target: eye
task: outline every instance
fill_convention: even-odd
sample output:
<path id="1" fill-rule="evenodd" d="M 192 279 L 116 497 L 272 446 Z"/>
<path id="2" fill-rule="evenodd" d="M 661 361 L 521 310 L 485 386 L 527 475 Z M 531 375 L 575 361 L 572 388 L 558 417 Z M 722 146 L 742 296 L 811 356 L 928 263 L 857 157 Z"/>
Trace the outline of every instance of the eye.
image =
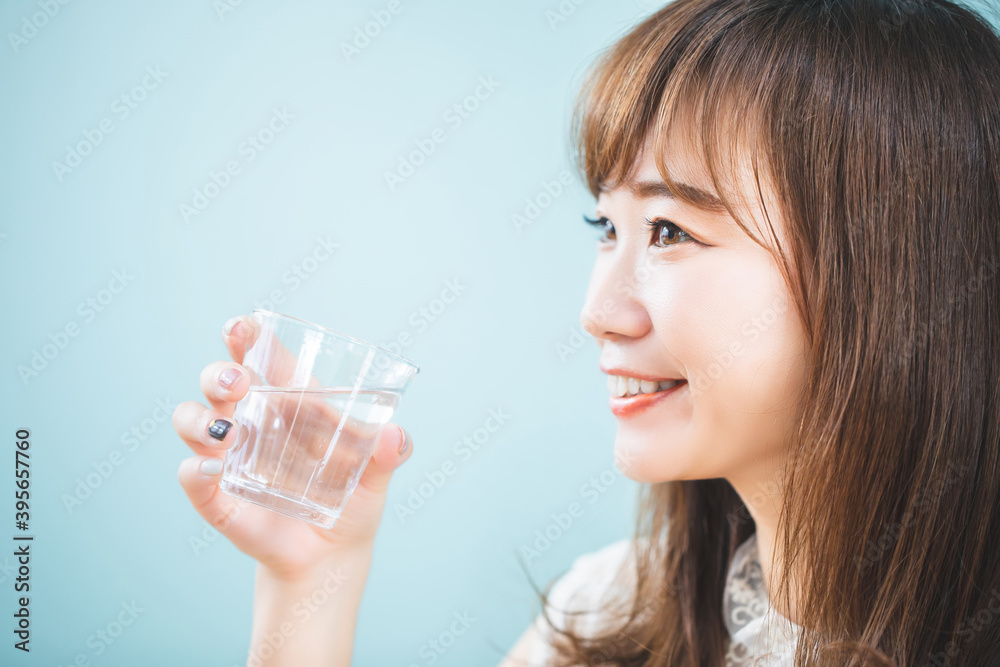
<path id="1" fill-rule="evenodd" d="M 647 218 L 644 223 L 652 229 L 652 245 L 659 247 L 665 247 L 673 245 L 677 245 L 686 241 L 697 242 L 690 234 L 671 221 L 660 219 L 651 220 Z"/>
<path id="2" fill-rule="evenodd" d="M 608 218 L 603 216 L 597 219 L 592 219 L 584 215 L 584 221 L 588 224 L 601 229 L 605 234 L 599 238 L 599 242 L 604 243 L 615 240 L 616 238 L 615 230 L 613 225 Z"/>

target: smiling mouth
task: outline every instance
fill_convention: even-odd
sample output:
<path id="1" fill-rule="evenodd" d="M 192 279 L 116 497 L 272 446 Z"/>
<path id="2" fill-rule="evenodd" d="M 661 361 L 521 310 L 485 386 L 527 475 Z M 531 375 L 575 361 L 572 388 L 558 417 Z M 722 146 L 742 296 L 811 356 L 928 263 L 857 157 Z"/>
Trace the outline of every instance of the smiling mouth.
<path id="1" fill-rule="evenodd" d="M 671 380 L 658 383 L 655 390 L 647 393 L 643 392 L 636 394 L 612 395 L 609 402 L 611 410 L 616 416 L 625 417 L 640 413 L 683 390 L 687 384 L 687 380 Z"/>
<path id="2" fill-rule="evenodd" d="M 676 379 L 656 381 L 639 379 L 620 375 L 608 375 L 608 387 L 612 397 L 632 397 L 647 394 L 651 394 L 668 390 L 681 383 L 686 381 L 682 379 Z"/>

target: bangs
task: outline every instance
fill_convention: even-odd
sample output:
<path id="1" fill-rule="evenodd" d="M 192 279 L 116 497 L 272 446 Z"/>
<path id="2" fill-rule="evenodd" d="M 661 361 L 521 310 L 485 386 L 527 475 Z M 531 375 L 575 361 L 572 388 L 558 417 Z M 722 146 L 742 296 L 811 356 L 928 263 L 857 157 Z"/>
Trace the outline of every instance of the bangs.
<path id="1" fill-rule="evenodd" d="M 576 165 L 593 196 L 631 181 L 644 146 L 649 141 L 660 176 L 677 199 L 699 209 L 701 203 L 689 195 L 682 174 L 669 172 L 668 156 L 697 167 L 708 179 L 727 212 L 745 232 L 760 243 L 745 221 L 747 211 L 754 205 L 762 210 L 773 243 L 777 246 L 762 190 L 762 182 L 772 182 L 767 147 L 771 142 L 772 119 L 788 117 L 785 106 L 794 102 L 786 93 L 789 65 L 780 61 L 794 56 L 779 52 L 778 26 L 771 14 L 767 27 L 753 20 L 752 10 L 742 3 L 710 3 L 677 0 L 639 24 L 596 61 L 585 80 L 573 115 L 572 130 L 576 145 Z M 741 185 L 743 171 L 752 174 L 754 198 Z M 776 34 L 774 40 L 761 40 L 762 31 Z"/>

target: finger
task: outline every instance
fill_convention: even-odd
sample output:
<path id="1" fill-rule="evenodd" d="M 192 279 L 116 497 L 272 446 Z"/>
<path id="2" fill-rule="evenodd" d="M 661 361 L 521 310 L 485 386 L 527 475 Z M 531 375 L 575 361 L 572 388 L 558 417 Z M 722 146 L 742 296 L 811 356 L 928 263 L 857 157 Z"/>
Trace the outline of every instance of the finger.
<path id="1" fill-rule="evenodd" d="M 223 463 L 221 459 L 213 457 L 194 456 L 183 460 L 178 469 L 178 479 L 192 505 L 205 520 L 225 534 L 229 534 L 238 529 L 242 508 L 236 499 L 223 493 L 219 488 L 218 483 L 222 473 Z"/>
<path id="2" fill-rule="evenodd" d="M 223 327 L 223 338 L 232 359 L 238 364 L 242 364 L 246 352 L 252 345 L 259 334 L 260 326 L 250 317 L 243 315 L 229 319 Z"/>
<path id="3" fill-rule="evenodd" d="M 358 484 L 375 493 L 384 493 L 387 489 L 392 474 L 403 462 L 410 457 L 413 448 L 412 439 L 403 428 L 395 424 L 388 424 L 379 431 L 373 453 L 360 479 Z"/>
<path id="4" fill-rule="evenodd" d="M 203 456 L 223 456 L 226 450 L 234 445 L 237 439 L 239 427 L 232 418 L 216 410 L 207 408 L 198 402 L 186 401 L 176 406 L 172 418 L 174 427 L 179 436 L 190 446 L 194 453 Z"/>
<path id="5" fill-rule="evenodd" d="M 285 387 L 292 386 L 299 387 L 309 387 L 320 386 L 319 382 L 314 376 L 304 377 L 296 377 L 300 373 L 297 354 L 287 348 L 271 329 L 263 326 L 251 316 L 238 316 L 229 320 L 223 327 L 223 337 L 230 355 L 236 363 L 242 364 L 248 351 L 255 343 L 267 349 L 267 360 L 266 367 L 262 369 L 268 385 Z M 256 379 L 252 370 L 247 369 L 256 384 L 266 384 Z"/>
<path id="6" fill-rule="evenodd" d="M 233 414 L 235 403 L 244 397 L 249 390 L 251 384 L 250 373 L 242 366 L 233 362 L 220 361 L 211 363 L 203 369 L 200 375 L 200 387 L 212 407 L 227 417 Z"/>

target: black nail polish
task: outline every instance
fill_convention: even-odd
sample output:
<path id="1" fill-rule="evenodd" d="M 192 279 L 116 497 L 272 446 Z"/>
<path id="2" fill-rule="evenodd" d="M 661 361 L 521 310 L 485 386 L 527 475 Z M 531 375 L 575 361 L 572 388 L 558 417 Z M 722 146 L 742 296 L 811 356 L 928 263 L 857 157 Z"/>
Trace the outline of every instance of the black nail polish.
<path id="1" fill-rule="evenodd" d="M 215 419 L 209 424 L 208 431 L 210 436 L 220 441 L 224 440 L 233 423 L 224 419 Z"/>

